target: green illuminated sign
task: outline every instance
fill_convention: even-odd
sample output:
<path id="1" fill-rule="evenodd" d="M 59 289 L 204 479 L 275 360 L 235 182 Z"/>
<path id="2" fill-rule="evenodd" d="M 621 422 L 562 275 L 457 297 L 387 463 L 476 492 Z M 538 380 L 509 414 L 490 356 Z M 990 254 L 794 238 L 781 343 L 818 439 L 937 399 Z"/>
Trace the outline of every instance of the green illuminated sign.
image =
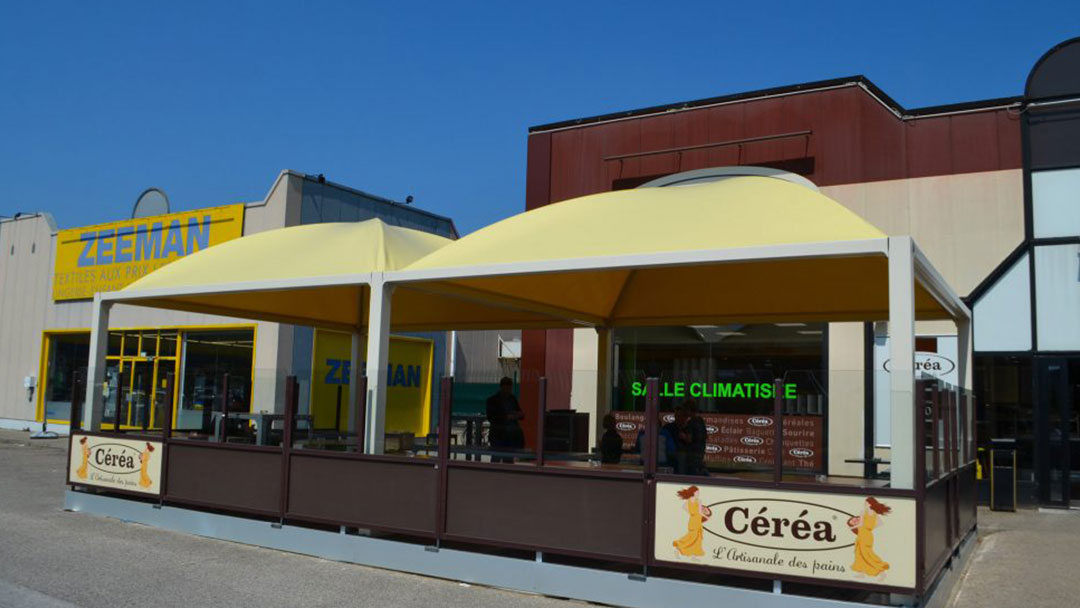
<path id="1" fill-rule="evenodd" d="M 760 399 L 769 399 L 775 396 L 774 384 L 768 383 L 690 382 L 662 382 L 660 386 L 659 397 L 723 398 Z M 782 397 L 786 399 L 793 399 L 797 397 L 797 388 L 795 383 L 787 383 L 782 385 Z M 642 382 L 634 381 L 632 385 L 632 397 L 644 396 L 647 392 L 647 386 Z"/>

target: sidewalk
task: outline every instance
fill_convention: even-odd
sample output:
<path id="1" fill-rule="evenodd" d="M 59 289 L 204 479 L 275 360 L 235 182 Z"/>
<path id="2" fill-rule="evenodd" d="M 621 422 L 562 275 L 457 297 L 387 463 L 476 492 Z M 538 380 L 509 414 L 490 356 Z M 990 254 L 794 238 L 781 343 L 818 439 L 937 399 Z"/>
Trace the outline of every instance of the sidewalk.
<path id="1" fill-rule="evenodd" d="M 980 507 L 978 515 L 980 537 L 978 546 L 950 604 L 956 608 L 1020 608 L 1063 607 L 1080 605 L 1080 511 L 1022 509 L 1016 512 L 993 512 Z"/>

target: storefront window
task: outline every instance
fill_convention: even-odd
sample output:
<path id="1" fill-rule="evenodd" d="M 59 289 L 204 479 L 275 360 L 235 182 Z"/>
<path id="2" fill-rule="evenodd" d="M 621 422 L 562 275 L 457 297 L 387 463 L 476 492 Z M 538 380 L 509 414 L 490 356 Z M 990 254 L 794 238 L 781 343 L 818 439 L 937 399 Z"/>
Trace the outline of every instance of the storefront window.
<path id="1" fill-rule="evenodd" d="M 85 376 L 88 364 L 89 342 L 89 334 L 84 333 L 50 335 L 48 339 L 48 356 L 44 397 L 45 417 L 51 421 L 70 421 L 73 400 L 83 400 L 85 393 L 86 380 Z"/>
<path id="2" fill-rule="evenodd" d="M 178 434 L 192 438 L 210 439 L 221 426 L 220 418 L 223 412 L 234 414 L 246 414 L 252 410 L 251 395 L 254 333 L 252 329 L 183 332 L 182 389 L 176 427 Z M 236 441 L 254 440 L 254 434 L 248 432 L 251 425 L 237 417 L 225 425 L 227 433 L 236 436 Z"/>
<path id="3" fill-rule="evenodd" d="M 640 454 L 644 447 L 640 429 L 644 423 L 646 379 L 658 378 L 658 409 L 657 472 L 690 475 L 733 475 L 745 478 L 773 479 L 776 459 L 776 409 L 778 400 L 788 431 L 784 433 L 781 448 L 783 467 L 792 474 L 814 474 L 823 471 L 825 396 L 824 352 L 825 326 L 812 324 L 786 323 L 778 324 L 631 328 L 616 331 L 618 371 L 613 414 L 624 438 L 624 449 Z"/>

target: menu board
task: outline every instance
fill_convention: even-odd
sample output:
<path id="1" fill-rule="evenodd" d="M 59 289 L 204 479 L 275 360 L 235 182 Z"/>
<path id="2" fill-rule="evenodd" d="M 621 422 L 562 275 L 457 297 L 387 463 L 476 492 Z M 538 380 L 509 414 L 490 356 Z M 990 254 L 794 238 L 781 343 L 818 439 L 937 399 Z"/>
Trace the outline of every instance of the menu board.
<path id="1" fill-rule="evenodd" d="M 731 466 L 745 465 L 770 467 L 774 465 L 775 423 L 773 416 L 738 414 L 700 413 L 707 430 L 705 462 Z M 783 444 L 783 464 L 785 468 L 819 471 L 823 469 L 823 416 L 784 415 L 782 428 Z M 616 419 L 616 428 L 623 440 L 625 451 L 636 451 L 638 434 L 643 431 L 645 416 L 643 412 L 612 412 Z M 674 421 L 674 412 L 661 412 L 664 424 Z"/>

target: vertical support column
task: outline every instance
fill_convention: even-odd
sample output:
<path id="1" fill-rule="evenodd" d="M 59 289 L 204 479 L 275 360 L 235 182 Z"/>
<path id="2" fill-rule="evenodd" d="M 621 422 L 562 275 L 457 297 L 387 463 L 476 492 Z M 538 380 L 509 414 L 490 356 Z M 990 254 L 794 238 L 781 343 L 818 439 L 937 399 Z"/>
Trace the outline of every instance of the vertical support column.
<path id="1" fill-rule="evenodd" d="M 352 333 L 351 338 L 349 381 L 349 397 L 347 429 L 348 434 L 354 435 L 357 439 L 356 451 L 362 453 L 364 449 L 363 423 L 364 407 L 366 396 L 366 385 L 361 387 L 361 381 L 364 376 L 363 366 L 365 351 L 364 335 L 358 330 Z"/>
<path id="2" fill-rule="evenodd" d="M 103 386 L 105 379 L 106 361 L 109 339 L 108 332 L 109 318 L 112 302 L 101 301 L 101 297 L 98 293 L 94 298 L 93 307 L 87 379 L 86 404 L 83 408 L 83 427 L 93 432 L 101 432 L 104 406 Z"/>
<path id="3" fill-rule="evenodd" d="M 367 454 L 380 454 L 384 453 L 385 433 L 385 414 L 387 391 L 387 375 L 391 306 L 393 286 L 385 284 L 381 278 L 372 280 L 371 289 L 366 362 L 368 385 L 368 393 L 365 432 L 366 437 L 365 450 Z"/>
<path id="4" fill-rule="evenodd" d="M 969 459 L 974 458 L 974 453 L 968 454 L 967 450 L 974 444 L 975 425 L 974 427 L 975 410 L 973 400 L 973 330 L 971 317 L 955 320 L 957 328 L 958 343 L 957 360 L 958 383 L 960 387 L 960 394 L 959 398 L 963 400 L 963 411 L 967 412 L 961 423 L 964 427 L 962 435 L 965 439 L 961 453 L 961 462 L 965 463 Z"/>
<path id="5" fill-rule="evenodd" d="M 916 411 L 914 397 L 914 336 L 915 332 L 913 244 L 910 237 L 890 237 L 888 261 L 890 362 L 891 460 L 891 488 L 910 489 L 915 488 Z"/>
<path id="6" fill-rule="evenodd" d="M 594 422 L 594 439 L 598 442 L 603 433 L 603 417 L 611 413 L 612 381 L 615 366 L 614 355 L 614 331 L 607 327 L 597 327 L 596 331 L 598 335 L 597 350 L 596 418 Z"/>
<path id="7" fill-rule="evenodd" d="M 441 546 L 441 539 L 445 535 L 446 521 L 446 512 L 448 496 L 448 466 L 450 459 L 450 437 L 452 430 L 452 413 L 454 381 L 454 377 L 443 377 L 440 382 L 440 398 L 438 416 L 437 439 L 438 477 L 436 503 L 436 547 Z"/>
<path id="8" fill-rule="evenodd" d="M 539 391 L 536 427 L 536 458 L 535 462 L 537 466 L 544 466 L 544 447 L 545 425 L 547 409 L 547 377 L 540 377 L 538 387 Z"/>
<path id="9" fill-rule="evenodd" d="M 642 529 L 643 570 L 641 575 L 642 581 L 648 574 L 648 567 L 654 557 L 655 524 L 657 455 L 659 407 L 658 403 L 659 379 L 655 377 L 646 378 L 645 413 L 643 451 L 643 480 L 645 487 L 643 495 L 643 510 L 644 518 Z"/>
<path id="10" fill-rule="evenodd" d="M 783 457 L 784 453 L 783 440 L 783 408 L 784 402 L 782 397 L 783 381 L 781 378 L 775 378 L 773 382 L 774 398 L 774 408 L 773 412 L 774 424 L 774 466 L 773 471 L 774 483 L 778 485 L 783 481 Z"/>
<path id="11" fill-rule="evenodd" d="M 279 499 L 279 521 L 276 527 L 280 528 L 284 522 L 288 509 L 288 501 L 291 460 L 291 453 L 293 442 L 293 435 L 296 424 L 298 397 L 298 384 L 295 376 L 287 376 L 285 380 L 285 395 L 281 452 L 281 487 Z"/>

